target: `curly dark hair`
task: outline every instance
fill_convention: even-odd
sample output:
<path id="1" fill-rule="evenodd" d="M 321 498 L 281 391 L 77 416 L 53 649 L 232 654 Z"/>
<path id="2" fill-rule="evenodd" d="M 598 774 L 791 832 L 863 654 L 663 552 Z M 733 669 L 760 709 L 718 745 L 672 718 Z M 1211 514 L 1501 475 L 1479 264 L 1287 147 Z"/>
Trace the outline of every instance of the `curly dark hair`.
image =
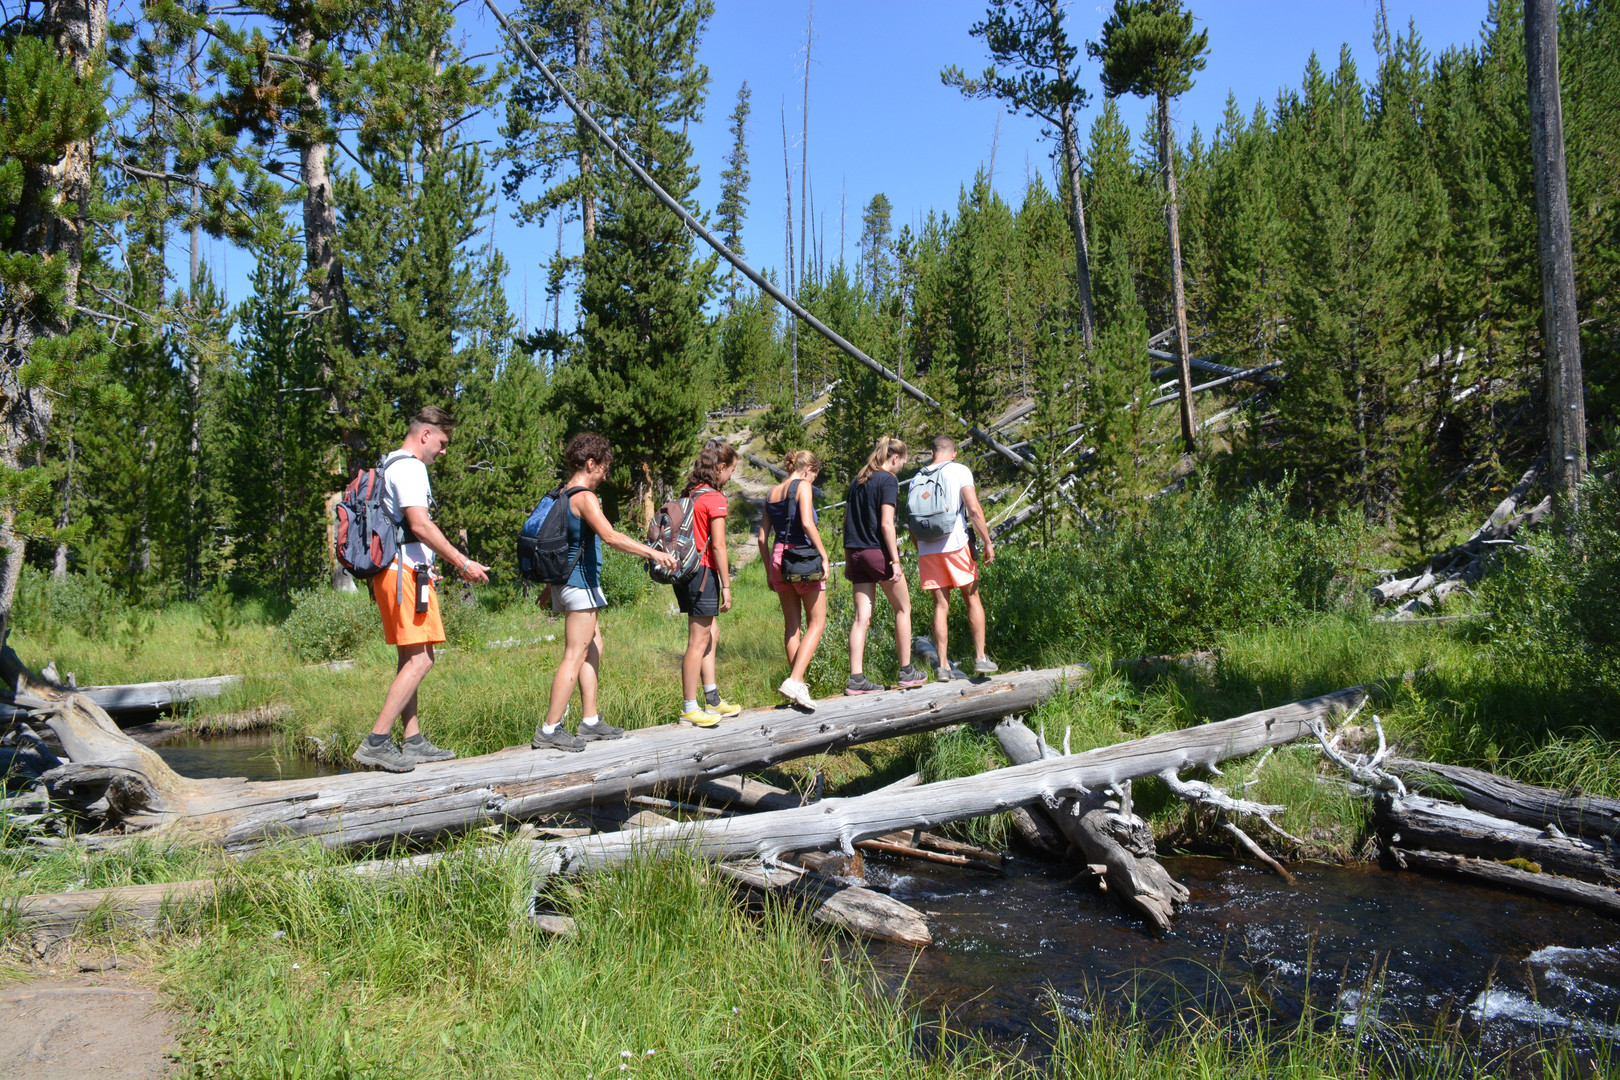
<path id="1" fill-rule="evenodd" d="M 598 434 L 590 432 L 582 432 L 570 439 L 564 451 L 564 463 L 569 475 L 583 470 L 588 462 L 593 460 L 604 465 L 610 465 L 613 457 L 611 446 L 606 438 Z"/>
<path id="2" fill-rule="evenodd" d="M 683 495 L 688 495 L 699 486 L 708 486 L 718 490 L 720 486 L 720 472 L 728 466 L 734 465 L 737 459 L 737 453 L 729 443 L 719 439 L 712 439 L 704 446 L 695 462 L 683 491 Z"/>

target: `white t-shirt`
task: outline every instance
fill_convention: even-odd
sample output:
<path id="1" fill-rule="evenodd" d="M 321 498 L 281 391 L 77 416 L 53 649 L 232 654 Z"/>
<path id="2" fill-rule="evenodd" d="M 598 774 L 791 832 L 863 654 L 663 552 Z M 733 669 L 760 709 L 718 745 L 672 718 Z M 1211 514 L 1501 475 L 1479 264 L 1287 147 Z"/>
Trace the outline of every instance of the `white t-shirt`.
<path id="1" fill-rule="evenodd" d="M 957 506 L 958 512 L 952 531 L 945 537 L 937 540 L 917 541 L 919 554 L 943 554 L 960 550 L 968 545 L 968 536 L 965 511 L 962 504 L 962 492 L 964 488 L 975 487 L 974 477 L 970 469 L 959 461 L 950 461 L 939 468 L 938 479 L 943 488 L 947 504 Z"/>
<path id="2" fill-rule="evenodd" d="M 383 508 L 386 514 L 394 521 L 405 522 L 404 509 L 410 507 L 428 508 L 431 504 L 430 486 L 426 464 L 412 455 L 395 456 L 384 472 Z M 424 544 L 417 541 L 402 545 L 401 557 L 405 565 L 412 568 L 431 567 L 434 553 Z"/>

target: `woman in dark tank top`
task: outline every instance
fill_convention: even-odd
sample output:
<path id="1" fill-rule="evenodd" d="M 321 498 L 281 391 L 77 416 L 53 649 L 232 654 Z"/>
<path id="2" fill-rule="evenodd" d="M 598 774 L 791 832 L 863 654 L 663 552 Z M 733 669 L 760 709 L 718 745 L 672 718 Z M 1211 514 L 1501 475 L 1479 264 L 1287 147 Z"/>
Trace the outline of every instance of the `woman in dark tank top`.
<path id="1" fill-rule="evenodd" d="M 820 553 L 823 566 L 831 565 L 816 523 L 813 502 L 813 482 L 822 469 L 819 459 L 808 450 L 793 450 L 787 455 L 783 466 L 790 476 L 769 491 L 758 538 L 761 556 L 766 565 L 768 584 L 778 595 L 784 615 L 784 650 L 791 670 L 788 678 L 777 688 L 780 695 L 802 708 L 813 711 L 815 707 L 804 678 L 825 628 L 827 608 L 824 580 L 812 582 L 783 582 L 781 570 L 783 552 L 790 546 L 813 545 Z"/>

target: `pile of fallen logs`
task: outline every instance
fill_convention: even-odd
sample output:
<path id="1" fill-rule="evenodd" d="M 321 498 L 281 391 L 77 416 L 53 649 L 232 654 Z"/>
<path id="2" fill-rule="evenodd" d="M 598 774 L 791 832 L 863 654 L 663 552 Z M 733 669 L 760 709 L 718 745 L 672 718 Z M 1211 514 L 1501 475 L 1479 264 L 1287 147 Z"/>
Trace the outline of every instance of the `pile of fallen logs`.
<path id="1" fill-rule="evenodd" d="M 1393 621 L 1412 620 L 1435 609 L 1454 591 L 1465 588 L 1482 578 L 1493 550 L 1514 545 L 1519 530 L 1537 524 L 1551 512 L 1551 495 L 1527 509 L 1520 509 L 1540 473 L 1543 463 L 1539 459 L 1526 472 L 1480 527 L 1466 540 L 1426 560 L 1421 566 L 1395 575 L 1369 590 L 1374 603 L 1400 603 L 1396 610 L 1383 618 Z"/>

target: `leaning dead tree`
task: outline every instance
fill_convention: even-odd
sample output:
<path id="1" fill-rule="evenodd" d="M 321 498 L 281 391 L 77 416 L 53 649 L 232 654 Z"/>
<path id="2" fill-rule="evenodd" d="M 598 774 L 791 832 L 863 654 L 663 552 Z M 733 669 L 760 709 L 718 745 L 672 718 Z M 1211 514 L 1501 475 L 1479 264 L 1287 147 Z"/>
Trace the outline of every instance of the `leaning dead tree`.
<path id="1" fill-rule="evenodd" d="M 1526 497 L 1540 475 L 1544 462 L 1538 458 L 1480 527 L 1465 541 L 1431 557 L 1420 567 L 1375 586 L 1369 591 L 1373 601 L 1383 603 L 1402 602 L 1390 617 L 1399 620 L 1411 619 L 1439 605 L 1452 592 L 1479 580 L 1484 575 L 1490 555 L 1498 548 L 1515 545 L 1519 530 L 1539 524 L 1552 508 L 1551 497 L 1545 498 L 1527 509 L 1522 508 Z"/>

